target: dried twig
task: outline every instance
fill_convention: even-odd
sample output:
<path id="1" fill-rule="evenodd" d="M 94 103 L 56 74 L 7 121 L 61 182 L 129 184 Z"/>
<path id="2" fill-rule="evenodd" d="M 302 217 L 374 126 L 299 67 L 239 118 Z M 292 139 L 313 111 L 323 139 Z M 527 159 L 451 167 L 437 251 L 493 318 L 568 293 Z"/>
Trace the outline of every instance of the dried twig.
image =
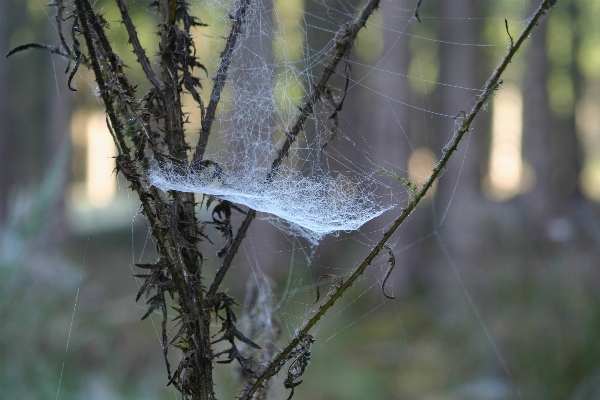
<path id="1" fill-rule="evenodd" d="M 130 187 L 138 192 L 142 205 L 142 211 L 148 220 L 160 255 L 168 273 L 169 292 L 176 302 L 180 318 L 181 328 L 176 338 L 178 342 L 174 344 L 184 352 L 184 357 L 169 382 L 174 383 L 182 393 L 184 399 L 193 398 L 209 399 L 214 397 L 212 389 L 212 369 L 210 337 L 210 310 L 201 305 L 203 299 L 200 272 L 201 256 L 196 247 L 200 234 L 194 212 L 193 195 L 171 192 L 172 202 L 163 201 L 156 189 L 144 185 L 141 170 L 144 166 L 131 158 L 132 150 L 125 137 L 133 137 L 133 145 L 137 147 L 136 152 L 142 154 L 144 141 L 135 140 L 140 137 L 138 131 L 145 132 L 144 140 L 150 143 L 155 157 L 178 157 L 185 148 L 185 142 L 181 141 L 179 112 L 171 112 L 180 105 L 177 101 L 165 102 L 161 112 L 157 113 L 156 122 L 163 121 L 164 134 L 169 140 L 169 155 L 158 154 L 157 135 L 150 133 L 150 119 L 146 117 L 147 112 L 134 97 L 134 90 L 123 73 L 123 64 L 113 51 L 104 33 L 104 28 L 93 11 L 88 0 L 75 0 L 77 14 L 101 97 L 105 105 L 112 132 L 122 153 L 117 158 L 117 170 L 123 173 L 130 183 Z M 166 73 L 170 79 L 168 87 L 177 91 L 177 69 L 170 68 L 177 64 L 170 59 L 174 54 L 171 47 L 164 47 L 163 61 L 167 64 Z M 165 283 L 152 280 L 150 286 L 158 292 L 150 299 L 149 310 L 165 307 L 164 298 Z M 170 1 L 167 14 L 170 21 L 172 5 L 182 1 Z M 129 125 L 137 124 L 136 129 L 125 130 L 123 120 Z M 166 339 L 166 320 L 163 318 L 163 345 Z M 174 32 L 169 26 L 162 26 L 161 31 Z M 183 18 L 187 16 L 185 9 L 176 14 Z M 165 354 L 169 347 L 164 345 Z M 167 0 L 161 0 L 163 6 Z"/>
<path id="2" fill-rule="evenodd" d="M 395 256 L 391 247 L 387 244 L 384 245 L 384 246 L 388 252 L 388 262 L 390 265 L 381 285 L 382 291 L 384 296 L 389 299 L 395 299 L 395 297 L 388 295 L 385 291 L 385 285 L 395 266 Z"/>
<path id="3" fill-rule="evenodd" d="M 36 43 L 27 43 L 29 44 L 20 45 L 14 48 L 7 53 L 5 57 L 7 58 L 15 54 L 23 51 L 32 49 L 44 51 L 53 54 L 59 55 L 68 59 L 75 60 L 75 57 L 70 54 L 63 51 L 57 46 L 48 45 Z"/>
<path id="4" fill-rule="evenodd" d="M 419 15 L 419 9 L 421 5 L 423 0 L 418 0 L 413 13 L 414 18 L 420 23 L 421 23 L 421 21 Z"/>
<path id="5" fill-rule="evenodd" d="M 238 36 L 245 18 L 245 14 L 251 0 L 239 0 L 239 4 L 233 17 L 233 23 L 229 35 L 227 39 L 225 48 L 221 54 L 221 62 L 216 76 L 214 79 L 214 83 L 209 104 L 206 110 L 206 114 L 203 119 L 200 135 L 194 156 L 194 162 L 197 163 L 202 160 L 208 141 L 211 130 L 212 124 L 216 116 L 216 109 L 220 101 L 221 94 L 227 79 L 227 74 L 232 58 Z"/>
<path id="6" fill-rule="evenodd" d="M 505 23 L 505 25 L 506 31 L 510 39 L 510 43 L 511 49 L 514 45 L 514 41 L 513 38 L 510 33 L 509 30 L 508 23 L 507 19 L 504 19 Z"/>
<path id="7" fill-rule="evenodd" d="M 148 79 L 154 86 L 157 90 L 161 91 L 165 88 L 163 82 L 157 77 L 152 68 L 144 50 L 141 45 L 135 27 L 132 22 L 128 12 L 128 6 L 126 6 L 123 0 L 116 0 L 123 19 L 123 23 L 127 30 L 130 42 L 137 57 L 139 63 Z"/>
<path id="8" fill-rule="evenodd" d="M 359 17 L 355 19 L 352 23 L 346 24 L 340 32 L 336 35 L 333 49 L 322 74 L 317 84 L 313 87 L 307 100 L 304 105 L 300 110 L 299 116 L 290 131 L 286 132 L 286 138 L 281 148 L 279 149 L 277 157 L 272 164 L 267 177 L 267 181 L 271 181 L 279 169 L 280 165 L 287 156 L 291 146 L 300 132 L 304 130 L 304 125 L 307 119 L 314 111 L 314 107 L 326 90 L 328 81 L 336 72 L 337 66 L 341 60 L 347 59 L 352 49 L 358 33 L 365 25 L 367 20 L 370 16 L 379 6 L 379 0 L 370 0 L 360 13 Z"/>
<path id="9" fill-rule="evenodd" d="M 212 299 L 215 295 L 231 264 L 243 239 L 245 236 L 250 225 L 256 214 L 255 210 L 250 209 L 247 213 L 246 217 L 239 229 L 234 240 L 226 253 L 225 258 L 215 277 L 215 278 L 207 294 L 207 299 Z"/>
<path id="10" fill-rule="evenodd" d="M 320 276 L 316 284 L 316 292 L 317 294 L 316 299 L 314 303 L 316 303 L 319 301 L 320 297 L 319 283 L 324 280 L 331 280 L 332 284 L 334 284 L 336 288 L 340 286 L 343 282 L 343 277 L 331 274 L 325 274 L 321 276 Z"/>

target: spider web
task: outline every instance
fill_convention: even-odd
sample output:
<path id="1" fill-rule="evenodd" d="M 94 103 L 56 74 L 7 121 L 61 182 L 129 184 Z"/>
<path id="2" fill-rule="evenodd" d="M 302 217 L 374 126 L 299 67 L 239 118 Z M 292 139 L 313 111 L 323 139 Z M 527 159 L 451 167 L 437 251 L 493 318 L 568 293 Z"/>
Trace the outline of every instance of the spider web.
<path id="1" fill-rule="evenodd" d="M 285 138 L 298 116 L 298 111 L 320 77 L 341 26 L 357 16 L 363 3 L 347 1 L 309 1 L 295 3 L 301 16 L 290 23 L 281 2 L 252 2 L 231 64 L 228 84 L 205 158 L 211 162 L 203 168 L 182 167 L 171 164 L 156 164 L 149 175 L 150 182 L 164 190 L 179 190 L 207 194 L 261 211 L 263 219 L 281 230 L 283 237 L 261 226 L 253 226 L 241 248 L 238 261 L 248 267 L 253 290 L 260 292 L 260 302 L 250 296 L 245 303 L 246 316 L 242 321 L 258 343 L 280 349 L 317 310 L 316 286 L 324 297 L 335 287 L 335 281 L 351 274 L 359 260 L 372 248 L 389 224 L 381 214 L 405 204 L 410 198 L 410 189 L 380 172 L 386 170 L 420 183 L 426 177 L 457 128 L 457 112 L 470 108 L 487 76 L 472 80 L 461 67 L 462 49 L 488 47 L 500 54 L 504 48 L 469 37 L 460 42 L 439 37 L 437 25 L 441 19 L 451 19 L 459 31 L 474 18 L 421 13 L 421 25 L 414 17 L 415 1 L 383 4 L 381 13 L 373 15 L 357 42 L 357 51 L 331 84 L 331 97 L 315 104 L 315 111 L 292 147 L 289 156 L 273 179 L 266 179 Z M 460 177 L 468 157 L 468 137 L 444 178 L 450 181 L 442 201 L 425 203 L 414 222 L 427 221 L 425 229 L 410 223 L 390 244 L 397 257 L 427 243 L 439 251 L 447 272 L 466 301 L 463 309 L 473 317 L 501 369 L 500 382 L 511 381 L 511 373 L 447 247 L 456 242 L 444 235 L 441 226 L 452 218 L 454 193 L 461 190 Z M 379 256 L 361 282 L 357 294 L 313 330 L 320 339 L 314 347 L 323 351 L 335 337 L 369 320 L 376 312 L 392 307 L 402 328 L 399 309 L 380 294 L 389 265 L 387 257 Z M 442 82 L 431 55 L 443 44 L 458 56 L 457 68 Z M 276 48 L 283 38 L 290 37 L 290 28 L 302 42 L 283 57 Z M 372 305 L 361 316 L 343 317 L 362 302 Z M 223 6 L 209 1 L 197 6 L 198 15 Z M 227 21 L 237 3 L 232 2 L 213 22 Z M 453 107 L 440 106 L 439 96 L 460 98 Z M 391 294 L 403 291 L 397 277 L 388 283 Z M 207 65 L 219 65 L 219 51 L 208 54 Z M 279 382 L 274 391 L 278 399 L 289 395 Z M 283 275 L 276 283 L 264 276 Z M 332 277 L 324 283 L 318 281 L 321 274 Z M 411 352 L 406 335 L 399 338 Z M 503 390 L 514 391 L 510 384 L 501 383 Z M 524 13 L 524 4 L 518 4 L 516 14 Z M 494 21 L 499 28 L 504 28 L 504 19 Z M 344 101 L 344 108 L 336 114 L 336 107 Z M 406 279 L 406 272 L 395 272 Z M 373 295 L 382 299 L 372 303 Z M 429 147 L 430 153 L 418 151 Z M 465 211 L 459 207 L 453 214 Z"/>
<path id="2" fill-rule="evenodd" d="M 362 3 L 349 0 L 295 2 L 301 17 L 293 21 L 292 29 L 300 39 L 301 46 L 289 46 L 283 57 L 276 45 L 290 35 L 289 19 L 278 2 L 253 1 L 247 12 L 244 27 L 236 46 L 226 86 L 204 158 L 211 161 L 202 168 L 184 167 L 170 163 L 155 163 L 148 174 L 150 183 L 165 191 L 174 190 L 199 193 L 246 206 L 261 212 L 261 219 L 278 228 L 282 235 L 260 225 L 252 228 L 238 255 L 240 262 L 248 267 L 253 289 L 259 292 L 263 309 L 252 308 L 250 300 L 245 305 L 247 316 L 239 321 L 255 332 L 257 344 L 269 341 L 277 351 L 316 310 L 315 290 L 320 272 L 342 277 L 353 272 L 357 260 L 377 242 L 389 222 L 377 217 L 406 203 L 410 197 L 409 188 L 379 171 L 384 170 L 408 177 L 407 157 L 422 147 L 431 147 L 437 155 L 454 133 L 456 115 L 435 104 L 440 91 L 467 93 L 467 98 L 476 99 L 480 87 L 464 84 L 461 74 L 443 82 L 430 70 L 432 62 L 425 51 L 410 67 L 396 56 L 410 56 L 410 48 L 448 43 L 436 35 L 436 24 L 442 17 L 421 13 L 423 29 L 414 18 L 414 0 L 382 5 L 384 16 L 375 14 L 364 31 L 379 33 L 374 42 L 367 34 L 359 36 L 357 53 L 348 60 L 348 69 L 341 68 L 331 85 L 331 96 L 318 103 L 303 132 L 295 141 L 288 157 L 273 177 L 267 178 L 288 131 L 296 122 L 298 111 L 319 79 L 341 25 L 357 16 Z M 379 257 L 362 281 L 356 295 L 317 327 L 313 333 L 323 339 L 315 349 L 329 345 L 333 339 L 381 309 L 393 307 L 400 318 L 396 305 L 382 299 L 373 304 L 368 295 L 380 295 L 383 278 L 389 266 L 385 257 Z M 454 204 L 450 196 L 441 207 L 432 202 L 419 212 L 429 215 L 431 223 L 414 236 L 402 231 L 390 244 L 397 256 L 425 242 L 436 239 L 463 292 L 502 364 L 503 360 L 484 321 L 452 261 L 440 228 Z M 238 2 L 208 1 L 191 3 L 195 15 L 211 15 L 211 26 L 228 25 Z M 218 48 L 224 44 L 223 34 L 214 36 L 200 31 L 197 35 L 212 51 L 201 58 L 213 77 L 220 61 Z M 468 155 L 466 147 L 456 158 L 445 178 L 452 182 L 453 193 L 459 185 L 462 167 Z M 363 301 L 370 304 L 368 310 L 347 322 L 341 317 L 354 305 Z M 422 167 L 411 179 L 425 178 L 431 167 L 426 158 L 417 156 L 416 163 Z M 334 260 L 324 252 L 349 247 L 354 249 Z M 385 38 L 385 43 L 373 59 L 368 57 L 369 48 Z M 276 273 L 276 268 L 285 269 L 284 278 L 276 283 L 265 277 Z M 457 48 L 482 46 L 474 41 L 450 43 Z M 399 291 L 400 284 L 391 283 L 390 294 Z M 275 390 L 278 398 L 286 396 L 284 387 Z M 462 18 L 455 17 L 457 29 L 461 29 Z M 321 288 L 323 298 L 329 290 L 326 285 Z M 336 109 L 343 101 L 345 107 L 337 114 Z M 457 104 L 458 112 L 470 104 Z M 503 27 L 504 19 L 497 19 L 497 25 Z M 361 113 L 368 114 L 368 118 L 355 116 Z M 519 14 L 525 6 L 518 4 Z"/>
<path id="3" fill-rule="evenodd" d="M 211 164 L 202 168 L 184 167 L 168 163 L 157 163 L 149 172 L 149 183 L 163 190 L 174 190 L 207 194 L 242 205 L 267 214 L 264 218 L 287 232 L 295 232 L 315 244 L 326 234 L 355 230 L 394 206 L 392 191 L 378 179 L 377 169 L 363 167 L 339 154 L 333 154 L 328 148 L 332 138 L 345 136 L 337 126 L 337 108 L 342 105 L 346 93 L 332 87 L 327 100 L 313 104 L 316 112 L 306 124 L 303 134 L 296 141 L 284 164 L 272 173 L 272 165 L 299 115 L 298 110 L 310 95 L 310 89 L 317 84 L 322 68 L 326 63 L 334 43 L 332 34 L 324 48 L 316 51 L 306 46 L 294 50 L 305 55 L 297 60 L 287 60 L 273 53 L 276 43 L 286 37 L 285 24 L 275 10 L 267 8 L 263 1 L 251 2 L 246 13 L 243 31 L 238 38 L 228 78 L 228 93 L 221 101 L 217 126 L 210 139 L 222 145 L 210 147 L 203 159 Z M 315 13 L 333 28 L 344 18 L 351 19 L 356 10 L 338 10 L 322 3 L 324 14 Z M 306 20 L 297 22 L 293 32 L 308 44 L 307 38 L 315 28 Z M 218 9 L 224 4 L 208 1 L 201 7 L 209 9 Z M 233 14 L 237 2 L 231 2 L 227 14 Z M 218 64 L 219 59 L 209 60 L 208 64 Z"/>

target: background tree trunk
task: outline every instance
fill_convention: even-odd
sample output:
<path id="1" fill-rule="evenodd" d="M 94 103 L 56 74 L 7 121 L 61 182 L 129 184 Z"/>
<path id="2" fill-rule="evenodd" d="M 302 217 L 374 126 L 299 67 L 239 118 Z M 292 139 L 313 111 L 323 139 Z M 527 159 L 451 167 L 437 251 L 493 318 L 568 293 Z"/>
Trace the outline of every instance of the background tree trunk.
<path id="1" fill-rule="evenodd" d="M 440 234 L 454 261 L 468 271 L 479 266 L 482 258 L 488 250 L 486 243 L 488 230 L 486 226 L 485 200 L 481 193 L 482 172 L 488 152 L 484 145 L 488 142 L 489 126 L 486 122 L 486 113 L 481 113 L 451 162 L 451 166 L 440 180 L 435 205 L 435 223 Z M 440 82 L 468 88 L 481 88 L 486 78 L 482 73 L 486 66 L 482 52 L 480 47 L 451 44 L 446 42 L 463 43 L 479 43 L 483 22 L 475 17 L 481 13 L 477 2 L 468 0 L 440 1 L 439 15 L 441 16 L 439 38 L 444 42 L 439 43 Z M 435 129 L 438 149 L 444 147 L 456 129 L 455 125 L 456 121 L 460 122 L 460 111 L 468 112 L 476 98 L 477 92 L 441 86 L 439 90 L 440 112 L 448 115 L 457 116 L 455 121 L 445 117 Z"/>

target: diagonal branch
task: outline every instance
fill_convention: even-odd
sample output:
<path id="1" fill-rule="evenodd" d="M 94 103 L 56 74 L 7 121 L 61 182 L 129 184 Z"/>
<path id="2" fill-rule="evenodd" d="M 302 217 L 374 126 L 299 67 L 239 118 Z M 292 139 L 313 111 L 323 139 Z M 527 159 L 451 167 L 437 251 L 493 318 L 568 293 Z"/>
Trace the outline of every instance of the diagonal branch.
<path id="1" fill-rule="evenodd" d="M 304 105 L 300 110 L 300 114 L 296 122 L 290 131 L 286 132 L 286 138 L 275 159 L 267 176 L 267 181 L 271 181 L 278 170 L 281 164 L 288 154 L 290 148 L 299 133 L 304 130 L 304 124 L 306 120 L 314 111 L 314 107 L 326 90 L 329 79 L 335 74 L 337 66 L 341 60 L 347 59 L 352 49 L 358 33 L 365 25 L 367 20 L 370 16 L 379 6 L 379 0 L 370 0 L 364 8 L 357 19 L 351 23 L 345 25 L 342 31 L 337 34 L 332 53 L 329 58 L 319 81 L 313 88 L 308 99 Z"/>
<path id="2" fill-rule="evenodd" d="M 413 16 L 420 24 L 421 22 L 419 15 L 419 9 L 423 0 L 418 0 L 414 10 L 413 12 Z"/>
<path id="3" fill-rule="evenodd" d="M 127 30 L 130 42 L 141 66 L 148 79 L 154 86 L 157 90 L 161 91 L 164 89 L 164 85 L 151 68 L 150 62 L 143 48 L 140 43 L 137 32 L 128 12 L 128 7 L 123 0 L 116 0 L 118 6 L 122 16 L 123 22 Z"/>
<path id="4" fill-rule="evenodd" d="M 93 70 L 100 91 L 99 91 L 106 108 L 106 113 L 110 122 L 109 127 L 116 140 L 120 153 L 116 161 L 118 170 L 124 174 L 124 175 L 131 184 L 132 189 L 138 192 L 142 205 L 142 209 L 151 226 L 154 237 L 157 239 L 157 245 L 162 255 L 171 266 L 173 263 L 169 258 L 169 254 L 167 246 L 161 238 L 160 232 L 161 226 L 155 215 L 150 204 L 151 201 L 156 201 L 158 196 L 145 190 L 141 182 L 141 178 L 135 169 L 131 168 L 133 162 L 130 157 L 131 150 L 125 141 L 125 135 L 122 124 L 119 120 L 117 111 L 113 105 L 113 100 L 110 96 L 109 93 L 97 52 L 99 50 L 94 42 L 94 32 L 91 31 L 90 27 L 97 24 L 96 17 L 91 8 L 87 0 L 75 0 L 75 4 L 78 15 L 81 21 L 81 30 L 86 42 L 89 54 L 90 64 Z"/>
<path id="5" fill-rule="evenodd" d="M 532 31 L 549 9 L 555 4 L 557 0 L 544 0 L 531 18 L 515 43 L 510 48 L 483 88 L 481 96 L 472 109 L 462 120 L 460 127 L 450 142 L 444 149 L 442 156 L 434 168 L 430 176 L 414 197 L 359 266 L 342 284 L 306 323 L 297 331 L 296 335 L 285 348 L 281 351 L 270 361 L 265 369 L 252 385 L 245 390 L 239 400 L 249 400 L 264 381 L 277 373 L 281 366 L 307 333 L 323 316 L 365 270 L 379 253 L 396 230 L 408 217 L 420 202 L 445 168 L 452 154 L 457 150 L 457 146 L 468 131 L 474 119 L 487 102 L 492 93 L 502 84 L 501 77 L 508 65 Z"/>
<path id="6" fill-rule="evenodd" d="M 237 39 L 245 19 L 245 13 L 249 6 L 251 0 L 241 0 L 233 18 L 233 22 L 230 33 L 227 39 L 225 48 L 221 54 L 221 63 L 214 81 L 214 85 L 211 94 L 210 101 L 203 120 L 199 139 L 194 157 L 193 162 L 196 163 L 202 160 L 206 149 L 213 122 L 216 116 L 216 109 L 220 101 L 220 98 L 226 82 L 228 71 L 233 55 Z"/>
<path id="7" fill-rule="evenodd" d="M 110 120 L 113 131 L 115 132 L 119 147 L 124 154 L 129 155 L 130 150 L 125 141 L 125 134 L 123 133 L 121 124 L 117 117 L 117 113 L 113 106 L 113 102 L 109 94 L 103 73 L 100 61 L 96 51 L 97 47 L 94 43 L 93 33 L 90 29 L 90 25 L 95 28 L 97 24 L 96 18 L 87 0 L 75 0 L 76 9 L 81 21 L 81 27 L 82 33 L 85 39 L 88 50 L 91 65 L 100 91 L 100 95 L 105 105 L 107 114 Z M 94 32 L 98 36 L 98 32 Z"/>
<path id="8" fill-rule="evenodd" d="M 245 236 L 250 225 L 256 214 L 255 210 L 250 209 L 247 214 L 245 219 L 240 227 L 232 244 L 228 250 L 222 265 L 217 272 L 216 276 L 206 296 L 207 299 L 213 299 L 233 260 L 242 241 Z"/>

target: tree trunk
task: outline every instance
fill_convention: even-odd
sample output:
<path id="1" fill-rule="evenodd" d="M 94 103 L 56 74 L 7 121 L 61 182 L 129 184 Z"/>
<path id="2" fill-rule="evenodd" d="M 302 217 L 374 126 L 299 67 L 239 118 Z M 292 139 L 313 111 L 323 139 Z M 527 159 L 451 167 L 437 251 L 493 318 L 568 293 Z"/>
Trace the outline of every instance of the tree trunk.
<path id="1" fill-rule="evenodd" d="M 486 251 L 486 215 L 481 208 L 484 203 L 480 189 L 481 181 L 482 159 L 487 152 L 484 147 L 488 130 L 486 124 L 478 117 L 444 176 L 439 182 L 438 192 L 436 196 L 436 222 L 441 237 L 447 248 L 451 250 L 454 261 L 465 269 L 476 268 Z M 468 88 L 480 88 L 484 81 L 481 72 L 485 64 L 483 55 L 479 47 L 440 43 L 440 82 Z M 463 43 L 478 43 L 481 31 L 481 20 L 476 18 L 479 14 L 476 2 L 468 0 L 458 0 L 450 2 L 446 1 L 440 3 L 440 39 L 446 42 Z M 440 87 L 441 113 L 454 116 L 460 121 L 460 111 L 470 112 L 465 107 L 469 107 L 474 103 L 476 92 L 447 87 Z M 455 129 L 455 121 L 446 117 L 437 130 L 439 148 L 445 146 Z M 460 18 L 460 26 L 457 26 L 457 20 L 452 18 Z"/>
<path id="2" fill-rule="evenodd" d="M 0 125 L 0 225 L 4 220 L 6 215 L 9 192 L 14 182 L 15 178 L 13 169 L 17 158 L 14 128 L 15 128 L 12 115 L 10 111 L 10 82 L 14 80 L 14 69 L 11 69 L 9 63 L 4 60 L 0 65 L 0 121 L 2 121 Z M 16 13 L 17 4 L 24 8 L 24 4 L 10 1 L 4 1 L 0 3 L 0 54 L 3 55 L 7 54 L 9 50 L 9 40 L 14 28 L 11 23 Z"/>

